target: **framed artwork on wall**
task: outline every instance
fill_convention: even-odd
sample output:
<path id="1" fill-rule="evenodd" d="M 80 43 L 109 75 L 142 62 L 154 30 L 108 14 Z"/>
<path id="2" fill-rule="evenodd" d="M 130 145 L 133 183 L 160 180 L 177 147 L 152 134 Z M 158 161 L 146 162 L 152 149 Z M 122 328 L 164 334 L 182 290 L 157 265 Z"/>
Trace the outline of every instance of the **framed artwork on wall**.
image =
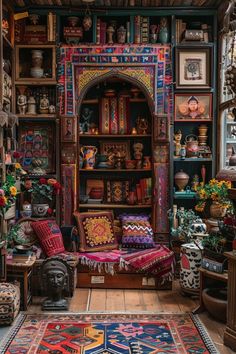
<path id="1" fill-rule="evenodd" d="M 192 48 L 176 48 L 176 88 L 204 89 L 211 87 L 211 55 L 210 48 L 199 48 L 196 47 Z"/>
<path id="2" fill-rule="evenodd" d="M 20 154 L 20 162 L 24 170 L 31 174 L 37 174 L 42 175 L 46 173 L 55 173 L 55 127 L 53 123 L 47 123 L 41 122 L 40 124 L 35 122 L 30 122 L 19 126 L 19 133 L 18 137 Z"/>
<path id="3" fill-rule="evenodd" d="M 194 94 L 196 93 L 184 93 L 182 94 L 175 94 L 175 121 L 192 121 L 197 120 L 207 121 L 212 120 L 212 94 L 208 93 Z"/>
<path id="4" fill-rule="evenodd" d="M 76 142 L 76 133 L 77 129 L 76 124 L 76 118 L 72 116 L 63 116 L 59 119 L 61 119 L 61 141 L 64 142 Z"/>

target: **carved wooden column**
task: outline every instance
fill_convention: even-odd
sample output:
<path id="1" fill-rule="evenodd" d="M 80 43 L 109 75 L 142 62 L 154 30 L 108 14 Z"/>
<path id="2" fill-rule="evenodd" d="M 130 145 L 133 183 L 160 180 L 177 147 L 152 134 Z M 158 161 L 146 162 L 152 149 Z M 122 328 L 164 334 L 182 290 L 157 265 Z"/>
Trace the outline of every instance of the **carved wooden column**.
<path id="1" fill-rule="evenodd" d="M 227 326 L 224 335 L 224 344 L 236 351 L 236 294 L 236 255 L 231 252 L 226 252 L 225 255 L 227 256 L 228 260 L 228 295 L 227 318 Z"/>

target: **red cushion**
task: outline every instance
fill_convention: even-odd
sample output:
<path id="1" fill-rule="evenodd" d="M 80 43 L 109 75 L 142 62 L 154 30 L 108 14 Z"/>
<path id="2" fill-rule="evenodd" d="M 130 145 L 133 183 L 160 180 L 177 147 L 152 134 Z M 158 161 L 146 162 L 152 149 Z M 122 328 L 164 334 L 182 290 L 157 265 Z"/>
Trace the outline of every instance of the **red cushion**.
<path id="1" fill-rule="evenodd" d="M 65 251 L 62 235 L 59 227 L 54 220 L 44 220 L 40 221 L 37 221 L 32 223 L 32 227 L 34 230 L 39 240 L 43 250 L 47 257 L 49 257 L 60 253 Z"/>

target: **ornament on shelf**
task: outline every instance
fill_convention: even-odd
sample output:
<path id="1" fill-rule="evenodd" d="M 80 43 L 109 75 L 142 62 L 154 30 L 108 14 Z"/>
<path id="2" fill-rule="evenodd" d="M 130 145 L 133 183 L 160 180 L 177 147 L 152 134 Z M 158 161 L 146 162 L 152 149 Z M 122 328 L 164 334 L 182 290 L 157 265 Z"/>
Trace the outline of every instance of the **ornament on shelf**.
<path id="1" fill-rule="evenodd" d="M 185 187 L 186 187 L 189 181 L 189 175 L 187 174 L 181 169 L 180 171 L 175 174 L 174 179 L 175 183 L 177 186 L 179 190 L 179 192 L 184 192 Z"/>
<path id="2" fill-rule="evenodd" d="M 31 95 L 28 99 L 28 103 L 27 101 L 28 105 L 27 114 L 30 114 L 35 115 L 36 113 L 36 102 L 34 97 L 32 96 Z"/>
<path id="3" fill-rule="evenodd" d="M 31 69 L 30 70 L 31 77 L 36 78 L 42 78 L 44 74 L 44 69 L 42 68 L 43 60 L 43 50 L 36 49 L 31 51 L 32 55 L 32 65 L 33 65 Z"/>
<path id="4" fill-rule="evenodd" d="M 19 114 L 24 114 L 22 115 L 26 114 L 27 102 L 27 96 L 25 95 L 26 87 L 27 86 L 20 86 L 19 85 L 18 90 L 20 94 L 17 98 L 17 106 Z"/>
<path id="5" fill-rule="evenodd" d="M 177 130 L 179 131 L 175 132 L 174 137 L 174 147 L 175 145 L 174 152 L 175 156 L 180 156 L 181 144 L 182 134 L 181 130 Z"/>

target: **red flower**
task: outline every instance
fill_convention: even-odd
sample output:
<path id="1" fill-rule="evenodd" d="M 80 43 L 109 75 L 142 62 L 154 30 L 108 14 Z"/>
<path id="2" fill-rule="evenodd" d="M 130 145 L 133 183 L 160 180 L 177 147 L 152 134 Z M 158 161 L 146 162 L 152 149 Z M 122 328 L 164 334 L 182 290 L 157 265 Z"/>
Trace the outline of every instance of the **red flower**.
<path id="1" fill-rule="evenodd" d="M 47 180 L 44 178 L 40 178 L 39 181 L 40 184 L 47 184 Z"/>
<path id="2" fill-rule="evenodd" d="M 6 204 L 4 197 L 0 197 L 0 207 L 4 207 Z"/>
<path id="3" fill-rule="evenodd" d="M 32 188 L 32 181 L 30 180 L 26 180 L 25 183 L 25 187 L 27 190 Z"/>
<path id="4" fill-rule="evenodd" d="M 55 193 L 59 193 L 61 188 L 61 186 L 59 182 L 56 182 L 53 186 Z"/>
<path id="5" fill-rule="evenodd" d="M 51 208 L 48 208 L 47 213 L 48 215 L 52 215 L 53 211 Z"/>
<path id="6" fill-rule="evenodd" d="M 16 159 L 20 157 L 20 153 L 18 151 L 14 151 L 13 154 L 13 158 L 17 158 Z"/>

